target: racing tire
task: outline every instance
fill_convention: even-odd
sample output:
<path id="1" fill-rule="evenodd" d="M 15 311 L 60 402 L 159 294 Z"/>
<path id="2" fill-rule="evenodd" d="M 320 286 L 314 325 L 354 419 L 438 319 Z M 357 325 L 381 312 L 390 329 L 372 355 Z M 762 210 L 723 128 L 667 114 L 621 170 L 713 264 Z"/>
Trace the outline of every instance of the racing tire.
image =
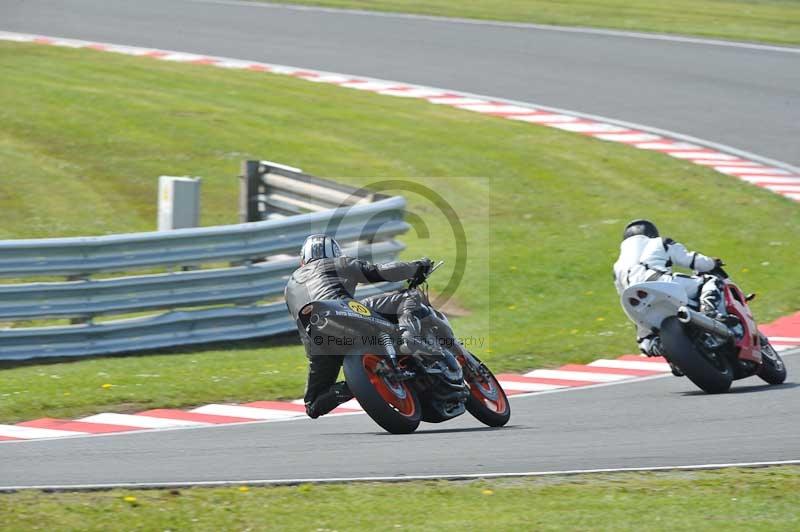
<path id="1" fill-rule="evenodd" d="M 733 379 L 733 370 L 727 359 L 723 356 L 717 356 L 716 365 L 700 353 L 686 333 L 684 326 L 676 317 L 672 316 L 665 319 L 661 326 L 660 335 L 666 358 L 683 372 L 694 384 L 707 393 L 712 394 L 723 393 L 729 390 Z"/>
<path id="2" fill-rule="evenodd" d="M 395 434 L 406 434 L 414 432 L 419 425 L 422 413 L 420 402 L 415 392 L 407 382 L 392 382 L 376 373 L 376 367 L 385 357 L 371 353 L 346 355 L 343 367 L 346 381 L 349 388 L 367 414 L 379 425 L 388 432 Z"/>
<path id="3" fill-rule="evenodd" d="M 506 425 L 510 419 L 511 411 L 508 399 L 503 389 L 494 375 L 482 362 L 480 368 L 480 373 L 472 371 L 465 371 L 465 381 L 469 388 L 470 394 L 466 402 L 466 408 L 472 416 L 484 424 L 491 427 L 500 427 Z M 462 366 L 465 364 L 461 358 Z"/>
<path id="4" fill-rule="evenodd" d="M 762 352 L 762 363 L 757 372 L 758 377 L 771 385 L 777 385 L 781 384 L 785 381 L 787 374 L 785 363 L 779 353 L 774 349 L 766 338 L 761 336 Z"/>

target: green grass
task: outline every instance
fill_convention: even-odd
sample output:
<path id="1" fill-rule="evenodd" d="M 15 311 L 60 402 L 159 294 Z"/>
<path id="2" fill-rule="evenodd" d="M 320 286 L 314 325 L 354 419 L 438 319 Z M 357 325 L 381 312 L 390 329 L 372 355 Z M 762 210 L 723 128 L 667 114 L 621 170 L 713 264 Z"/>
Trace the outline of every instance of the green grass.
<path id="1" fill-rule="evenodd" d="M 667 2 L 655 2 L 643 0 L 475 0 L 468 2 L 453 0 L 283 0 L 279 3 L 303 4 L 321 6 L 492 20 L 575 26 L 582 26 L 665 33 L 687 34 L 734 40 L 761 41 L 784 44 L 800 44 L 800 4 L 795 0 L 673 0 Z"/>
<path id="2" fill-rule="evenodd" d="M 82 493 L 21 492 L 14 494 L 0 494 L 0 514 L 5 530 L 312 530 L 609 530 L 621 531 L 726 530 L 797 530 L 800 525 L 800 470 L 794 466 L 755 470 L 735 469 L 718 471 L 598 475 L 463 482 L 414 482 L 398 484 L 308 485 L 260 488 L 236 487 L 138 491 L 122 490 Z"/>
<path id="3" fill-rule="evenodd" d="M 168 354 L 89 359 L 78 362 L 28 365 L 11 369 L 1 369 L 0 411 L 3 422 L 45 417 L 70 418 L 94 412 L 107 411 L 130 413 L 158 407 L 179 407 L 204 401 L 235 402 L 267 398 L 292 399 L 302 396 L 306 370 L 306 360 L 298 346 L 270 347 L 253 342 L 243 342 L 228 346 L 214 345 L 204 349 L 177 349 Z"/>
<path id="4" fill-rule="evenodd" d="M 0 46 L 0 101 L 13 103 L 0 108 L 0 239 L 115 233 L 155 229 L 157 175 L 202 175 L 202 222 L 206 225 L 236 222 L 239 161 L 248 158 L 265 158 L 295 165 L 315 174 L 361 185 L 392 177 L 426 184 L 455 206 L 468 234 L 469 265 L 455 298 L 472 313 L 455 321 L 457 333 L 486 341 L 474 351 L 498 371 L 550 366 L 634 350 L 633 328 L 622 315 L 610 276 L 624 222 L 643 215 L 653 218 L 667 234 L 709 254 L 724 257 L 745 290 L 761 293 L 754 307 L 762 322 L 800 309 L 800 290 L 788 281 L 798 276 L 800 210 L 794 202 L 712 171 L 661 155 L 560 131 L 409 100 L 392 98 L 278 76 L 168 63 L 84 50 L 67 50 L 34 45 L 4 44 Z M 189 405 L 212 401 L 300 397 L 305 365 L 302 349 L 250 342 L 123 358 L 107 358 L 2 369 L 0 396 L 0 422 L 11 422 L 43 415 L 70 416 L 105 410 L 129 411 L 140 407 Z M 454 246 L 444 218 L 424 199 L 408 193 L 409 207 L 430 225 L 431 239 L 404 236 L 408 258 L 424 255 L 454 261 Z M 441 290 L 448 275 L 437 276 L 432 287 Z"/>

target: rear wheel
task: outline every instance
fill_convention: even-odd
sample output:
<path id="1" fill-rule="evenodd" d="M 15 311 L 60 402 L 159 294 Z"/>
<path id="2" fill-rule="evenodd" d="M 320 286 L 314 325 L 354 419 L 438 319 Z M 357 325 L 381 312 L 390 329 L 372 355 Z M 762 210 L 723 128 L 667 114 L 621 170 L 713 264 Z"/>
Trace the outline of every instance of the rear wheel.
<path id="1" fill-rule="evenodd" d="M 359 355 L 349 355 L 345 357 L 344 372 L 348 386 L 368 415 L 385 430 L 397 434 L 411 433 L 418 427 L 421 417 L 421 409 L 419 401 L 414 391 L 407 382 L 397 381 L 381 374 L 381 370 L 384 366 L 385 356 L 368 353 Z"/>
<path id="2" fill-rule="evenodd" d="M 459 361 L 465 369 L 465 381 L 469 388 L 470 394 L 466 403 L 466 407 L 470 414 L 487 426 L 496 427 L 504 426 L 509 421 L 511 412 L 507 396 L 494 375 L 482 362 L 478 368 L 468 368 L 463 357 L 459 357 Z"/>
<path id="3" fill-rule="evenodd" d="M 762 357 L 762 364 L 757 373 L 760 378 L 766 382 L 772 385 L 782 384 L 785 380 L 787 375 L 786 367 L 781 356 L 777 352 L 769 342 L 767 338 L 761 335 Z"/>
<path id="4" fill-rule="evenodd" d="M 733 378 L 733 372 L 730 364 L 724 356 L 716 354 L 707 356 L 700 352 L 688 336 L 683 324 L 680 323 L 676 317 L 669 317 L 662 323 L 660 335 L 667 359 L 676 366 L 696 385 L 707 393 L 724 393 L 730 388 Z"/>

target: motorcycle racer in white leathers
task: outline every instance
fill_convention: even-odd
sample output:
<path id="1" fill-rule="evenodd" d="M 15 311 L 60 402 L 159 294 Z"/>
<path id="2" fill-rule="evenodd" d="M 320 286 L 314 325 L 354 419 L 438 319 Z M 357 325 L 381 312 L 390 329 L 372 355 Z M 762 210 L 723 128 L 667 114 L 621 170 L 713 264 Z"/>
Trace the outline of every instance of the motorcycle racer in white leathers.
<path id="1" fill-rule="evenodd" d="M 692 270 L 698 274 L 709 272 L 722 263 L 718 260 L 689 250 L 685 246 L 669 238 L 662 238 L 654 224 L 648 220 L 639 219 L 631 222 L 625 227 L 619 257 L 614 266 L 614 276 L 616 289 L 620 295 L 628 287 L 635 284 L 654 281 L 673 282 L 683 287 L 691 301 L 699 298 L 701 312 L 715 318 L 725 314 L 724 304 L 717 278 L 711 275 L 695 275 L 691 276 L 673 272 L 673 265 Z M 637 341 L 642 352 L 649 356 L 661 355 L 660 343 L 652 330 L 644 330 L 640 328 L 637 332 Z"/>

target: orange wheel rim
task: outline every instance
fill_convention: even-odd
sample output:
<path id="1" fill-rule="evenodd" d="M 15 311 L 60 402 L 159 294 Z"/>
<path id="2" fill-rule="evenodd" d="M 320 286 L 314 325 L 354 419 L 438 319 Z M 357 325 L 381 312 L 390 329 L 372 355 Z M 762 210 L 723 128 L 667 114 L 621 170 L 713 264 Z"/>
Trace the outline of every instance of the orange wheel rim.
<path id="1" fill-rule="evenodd" d="M 473 378 L 469 380 L 470 391 L 472 396 L 490 410 L 497 413 L 504 413 L 507 408 L 507 401 L 498 382 L 494 376 L 492 374 L 485 380 Z"/>
<path id="2" fill-rule="evenodd" d="M 394 383 L 381 376 L 376 373 L 378 365 L 382 361 L 382 357 L 376 355 L 368 354 L 362 357 L 362 362 L 371 383 L 385 401 L 401 414 L 407 417 L 413 416 L 416 411 L 416 407 L 413 395 L 407 384 L 400 382 Z"/>

